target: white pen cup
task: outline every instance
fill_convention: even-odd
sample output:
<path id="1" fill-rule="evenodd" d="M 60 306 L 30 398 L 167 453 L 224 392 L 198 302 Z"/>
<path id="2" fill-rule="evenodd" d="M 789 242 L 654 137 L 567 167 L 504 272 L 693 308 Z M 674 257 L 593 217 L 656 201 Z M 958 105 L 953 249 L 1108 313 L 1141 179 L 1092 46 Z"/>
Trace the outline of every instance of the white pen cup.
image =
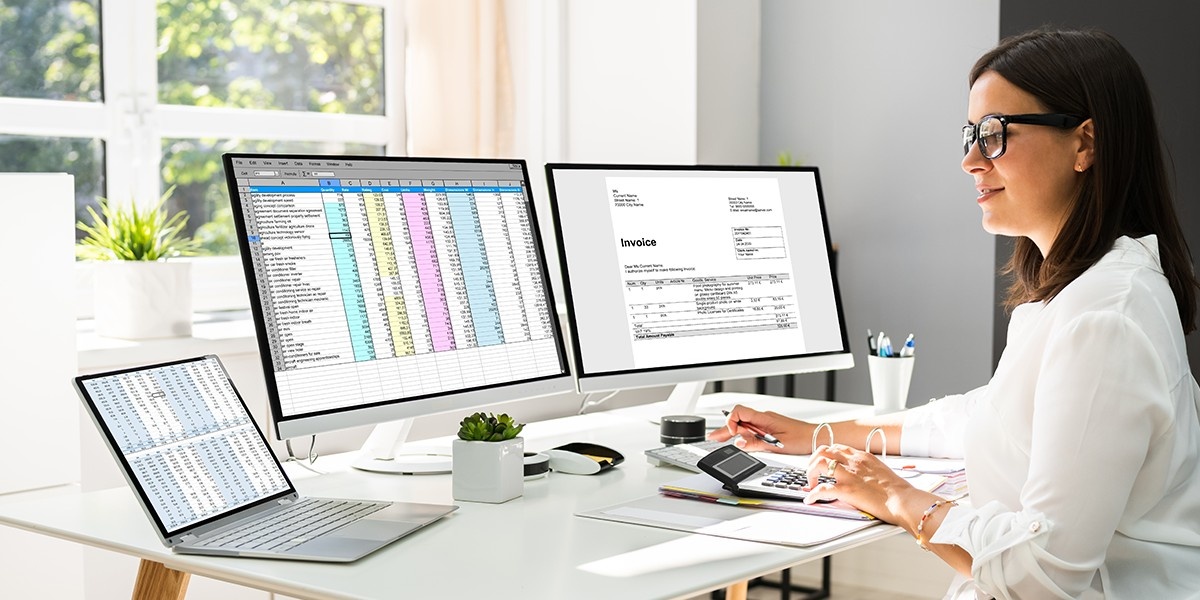
<path id="1" fill-rule="evenodd" d="M 882 357 L 874 355 L 868 355 L 868 365 L 871 383 L 873 402 L 876 414 L 885 414 L 903 410 L 906 406 L 908 393 L 912 375 L 915 356 L 906 356 Z"/>

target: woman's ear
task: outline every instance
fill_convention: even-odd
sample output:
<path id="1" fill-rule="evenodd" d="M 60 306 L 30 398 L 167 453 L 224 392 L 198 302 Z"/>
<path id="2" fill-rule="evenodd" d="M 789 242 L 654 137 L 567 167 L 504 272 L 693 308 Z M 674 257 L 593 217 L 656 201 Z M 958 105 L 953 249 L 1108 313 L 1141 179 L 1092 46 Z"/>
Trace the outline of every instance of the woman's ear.
<path id="1" fill-rule="evenodd" d="M 1095 144 L 1094 125 L 1093 120 L 1089 118 L 1078 126 L 1075 133 L 1079 143 L 1076 153 L 1075 168 L 1076 172 L 1083 172 L 1090 168 L 1094 162 L 1095 150 Z"/>

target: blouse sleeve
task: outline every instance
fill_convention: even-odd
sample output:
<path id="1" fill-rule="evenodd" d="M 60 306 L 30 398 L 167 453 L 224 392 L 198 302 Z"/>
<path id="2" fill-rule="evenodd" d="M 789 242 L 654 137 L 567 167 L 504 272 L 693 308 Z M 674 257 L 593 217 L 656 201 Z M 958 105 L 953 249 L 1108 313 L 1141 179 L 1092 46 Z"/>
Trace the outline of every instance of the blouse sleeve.
<path id="1" fill-rule="evenodd" d="M 1076 598 L 1089 589 L 1102 570 L 1108 548 L 1123 515 L 1156 430 L 1161 430 L 1163 415 L 1169 415 L 1170 388 L 1154 347 L 1142 330 L 1126 316 L 1115 312 L 1092 312 L 1077 317 L 1053 335 L 1046 348 L 1035 385 L 1028 474 L 1020 493 L 1020 507 L 1008 507 L 994 501 L 975 508 L 953 507 L 930 541 L 959 545 L 972 556 L 972 574 L 978 589 L 999 599 L 1036 598 Z"/>
<path id="2" fill-rule="evenodd" d="M 963 394 L 947 396 L 940 399 L 931 400 L 928 404 L 905 411 L 901 437 L 901 454 L 907 456 L 950 458 L 964 458 L 964 434 L 967 420 L 978 399 L 987 391 L 985 385 Z"/>

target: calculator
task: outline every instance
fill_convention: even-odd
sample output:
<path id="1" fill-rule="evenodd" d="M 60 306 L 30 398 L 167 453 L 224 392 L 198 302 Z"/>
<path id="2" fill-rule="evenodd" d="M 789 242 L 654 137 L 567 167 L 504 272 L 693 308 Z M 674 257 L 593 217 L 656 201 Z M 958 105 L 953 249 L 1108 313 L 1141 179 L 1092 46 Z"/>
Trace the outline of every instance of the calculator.
<path id="1" fill-rule="evenodd" d="M 775 467 L 767 464 L 734 445 L 726 445 L 717 448 L 701 459 L 697 464 L 700 470 L 712 476 L 722 483 L 724 488 L 738 496 L 803 500 L 809 493 L 803 489 L 809 485 L 806 470 L 794 467 Z M 835 480 L 823 476 L 818 478 L 819 483 Z"/>

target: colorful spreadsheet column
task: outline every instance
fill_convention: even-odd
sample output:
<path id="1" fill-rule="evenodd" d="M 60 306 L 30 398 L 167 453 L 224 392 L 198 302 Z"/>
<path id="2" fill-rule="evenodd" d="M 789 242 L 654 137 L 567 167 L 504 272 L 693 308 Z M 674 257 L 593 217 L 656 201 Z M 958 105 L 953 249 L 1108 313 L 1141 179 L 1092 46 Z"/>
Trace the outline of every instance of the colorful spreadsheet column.
<path id="1" fill-rule="evenodd" d="M 435 245 L 435 235 L 430 218 L 430 212 L 426 196 L 440 191 L 444 194 L 444 187 L 423 186 L 415 188 L 405 187 L 402 191 L 405 213 L 412 242 L 430 334 L 435 352 L 456 349 L 450 314 L 442 279 L 438 254 Z"/>
<path id="2" fill-rule="evenodd" d="M 355 361 L 375 360 L 374 349 L 361 282 L 343 196 L 340 190 L 340 183 L 335 180 L 322 180 L 322 190 L 331 246 L 338 277 Z"/>
<path id="3" fill-rule="evenodd" d="M 489 346 L 505 343 L 483 234 L 475 197 L 475 190 L 488 191 L 486 187 L 473 186 L 448 188 L 447 194 L 451 220 L 454 230 L 454 238 L 457 246 L 463 281 L 466 291 L 468 307 L 471 312 L 477 346 Z"/>
<path id="4" fill-rule="evenodd" d="M 386 188 L 378 182 L 364 182 L 364 199 L 378 273 L 381 279 L 381 289 L 392 342 L 392 353 L 396 356 L 406 356 L 414 354 L 412 334 L 401 283 L 397 252 L 384 195 Z"/>

